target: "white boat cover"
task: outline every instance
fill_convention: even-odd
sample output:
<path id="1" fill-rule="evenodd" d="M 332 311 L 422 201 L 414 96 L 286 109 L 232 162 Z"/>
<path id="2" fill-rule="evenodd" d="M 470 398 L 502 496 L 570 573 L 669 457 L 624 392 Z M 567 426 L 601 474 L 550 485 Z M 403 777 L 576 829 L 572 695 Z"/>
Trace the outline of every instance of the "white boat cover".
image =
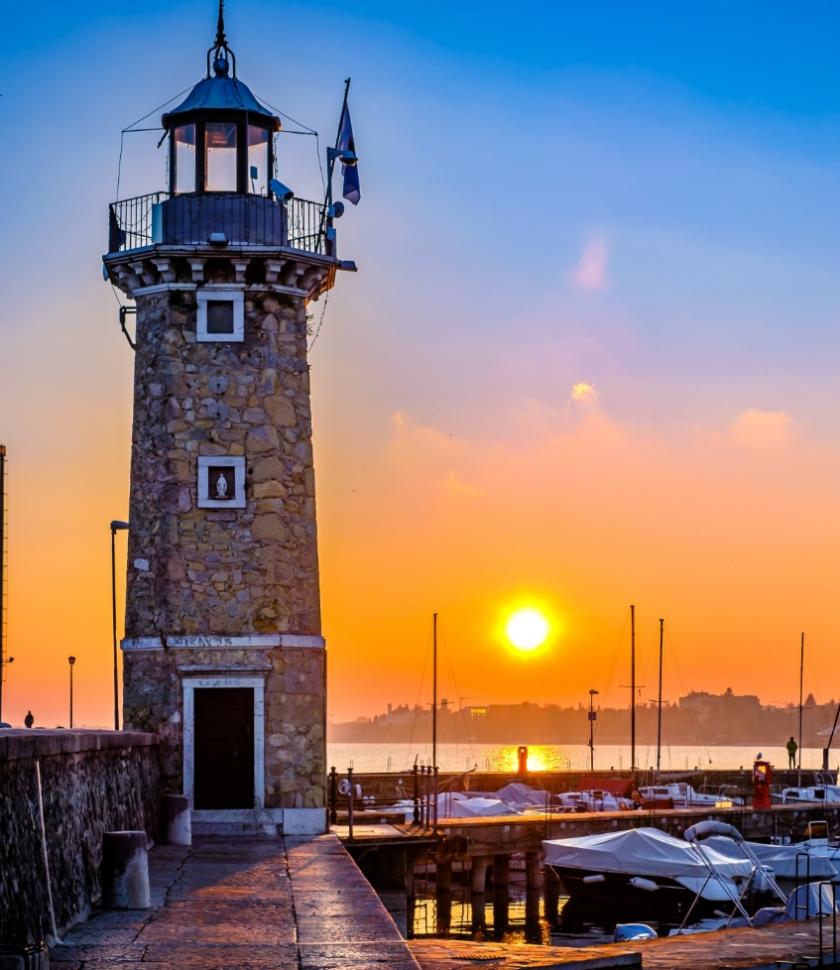
<path id="1" fill-rule="evenodd" d="M 544 840 L 543 845 L 546 864 L 589 872 L 615 873 L 633 876 L 668 878 L 707 899 L 718 900 L 732 899 L 737 890 L 732 880 L 747 880 L 753 871 L 749 861 L 704 846 L 703 853 L 694 845 L 653 828 L 640 828 L 568 839 Z M 704 855 L 714 868 L 716 875 L 712 875 L 705 861 Z"/>
<path id="2" fill-rule="evenodd" d="M 821 910 L 823 916 L 830 916 L 835 908 L 835 898 L 836 898 L 838 911 L 840 911 L 840 894 L 835 897 L 831 885 L 810 883 L 800 886 L 789 896 L 785 912 L 788 919 L 795 921 L 819 916 Z"/>
<path id="3" fill-rule="evenodd" d="M 534 806 L 545 807 L 547 800 L 547 792 L 539 791 L 522 782 L 510 782 L 495 792 L 495 797 L 513 806 L 525 808 Z"/>
<path id="4" fill-rule="evenodd" d="M 762 864 L 771 867 L 776 878 L 805 880 L 830 879 L 840 873 L 840 848 L 828 845 L 824 842 L 807 840 L 802 842 L 785 845 L 764 844 L 751 842 L 745 843 Z M 714 836 L 702 841 L 702 846 L 711 848 L 720 853 L 738 858 L 746 858 L 736 842 L 726 837 Z"/>

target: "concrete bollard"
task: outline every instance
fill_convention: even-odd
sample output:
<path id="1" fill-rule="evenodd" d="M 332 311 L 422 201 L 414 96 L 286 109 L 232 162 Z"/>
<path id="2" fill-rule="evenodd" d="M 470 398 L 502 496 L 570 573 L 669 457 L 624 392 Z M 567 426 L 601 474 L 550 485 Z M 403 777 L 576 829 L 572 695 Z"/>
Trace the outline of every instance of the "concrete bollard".
<path id="1" fill-rule="evenodd" d="M 103 832 L 101 874 L 103 909 L 147 909 L 151 906 L 146 832 L 142 831 Z"/>
<path id="2" fill-rule="evenodd" d="M 188 798 L 184 795 L 178 794 L 164 794 L 162 800 L 162 814 L 161 821 L 164 844 L 190 846 L 192 842 L 191 837 L 191 815 Z"/>

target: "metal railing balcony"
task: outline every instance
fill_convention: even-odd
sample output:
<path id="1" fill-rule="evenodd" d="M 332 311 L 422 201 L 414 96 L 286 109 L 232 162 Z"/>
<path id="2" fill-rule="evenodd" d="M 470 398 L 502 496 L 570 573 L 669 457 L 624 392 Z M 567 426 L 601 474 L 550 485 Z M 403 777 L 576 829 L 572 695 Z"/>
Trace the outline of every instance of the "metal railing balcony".
<path id="1" fill-rule="evenodd" d="M 112 203 L 109 207 L 109 254 L 131 251 L 153 245 L 207 245 L 213 242 L 231 245 L 286 247 L 320 255 L 328 255 L 326 208 L 323 204 L 296 198 L 281 202 L 267 196 L 218 193 L 201 193 L 173 195 L 163 191 Z"/>

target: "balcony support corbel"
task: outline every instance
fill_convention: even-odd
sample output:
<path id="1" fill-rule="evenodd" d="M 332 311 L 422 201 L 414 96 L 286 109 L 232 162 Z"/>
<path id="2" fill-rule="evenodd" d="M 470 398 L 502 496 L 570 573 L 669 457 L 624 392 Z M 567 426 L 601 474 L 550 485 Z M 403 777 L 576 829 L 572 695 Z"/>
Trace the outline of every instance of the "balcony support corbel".
<path id="1" fill-rule="evenodd" d="M 201 258 L 191 258 L 188 260 L 192 273 L 192 281 L 196 283 L 203 283 L 204 281 L 205 260 Z"/>
<path id="2" fill-rule="evenodd" d="M 241 284 L 246 282 L 246 274 L 247 268 L 250 262 L 250 259 L 234 259 L 232 262 L 235 273 L 235 278 L 236 282 Z"/>

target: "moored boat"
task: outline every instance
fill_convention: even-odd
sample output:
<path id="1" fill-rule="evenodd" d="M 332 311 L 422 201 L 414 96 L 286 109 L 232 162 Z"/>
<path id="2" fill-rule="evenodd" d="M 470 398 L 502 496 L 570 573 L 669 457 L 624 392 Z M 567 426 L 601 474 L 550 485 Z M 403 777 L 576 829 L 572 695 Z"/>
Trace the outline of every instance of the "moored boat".
<path id="1" fill-rule="evenodd" d="M 572 900 L 621 911 L 628 918 L 638 912 L 642 917 L 679 922 L 693 905 L 697 915 L 719 909 L 731 909 L 738 904 L 754 873 L 754 865 L 747 859 L 730 856 L 711 848 L 701 848 L 656 829 L 646 827 L 583 837 L 543 841 L 545 861 L 557 875 Z"/>

